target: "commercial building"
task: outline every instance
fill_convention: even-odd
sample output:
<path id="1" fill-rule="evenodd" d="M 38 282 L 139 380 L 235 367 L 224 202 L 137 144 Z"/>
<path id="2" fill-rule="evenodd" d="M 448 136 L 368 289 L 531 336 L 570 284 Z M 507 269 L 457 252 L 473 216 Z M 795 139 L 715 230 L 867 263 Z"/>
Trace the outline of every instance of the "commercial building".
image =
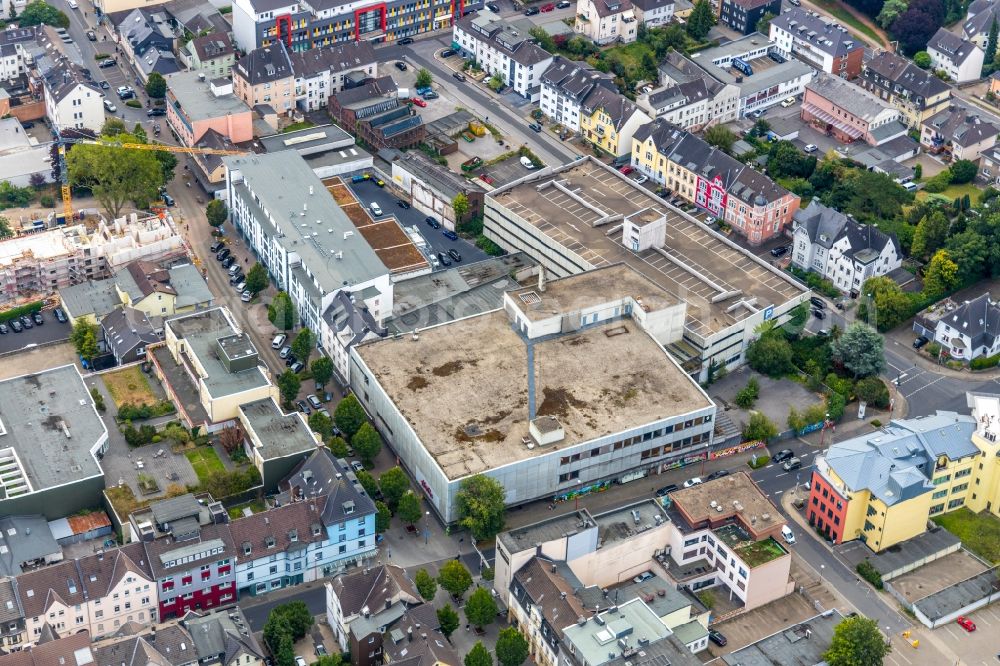
<path id="1" fill-rule="evenodd" d="M 573 28 L 575 32 L 583 35 L 599 45 L 603 45 L 618 41 L 625 43 L 636 41 L 639 24 L 631 0 L 578 0 Z"/>
<path id="2" fill-rule="evenodd" d="M 66 365 L 0 381 L 0 393 L 5 397 L 0 403 L 0 464 L 4 470 L 0 483 L 0 515 L 41 514 L 52 520 L 98 505 L 105 482 L 100 460 L 107 451 L 108 433 L 79 371 L 74 365 Z"/>
<path id="3" fill-rule="evenodd" d="M 189 427 L 197 425 L 214 430 L 237 419 L 243 404 L 267 398 L 278 399 L 278 389 L 270 382 L 270 374 L 249 337 L 237 327 L 228 310 L 217 307 L 167 320 L 165 327 L 165 345 L 154 349 L 152 359 L 158 375 Z"/>
<path id="4" fill-rule="evenodd" d="M 484 11 L 467 15 L 455 21 L 453 29 L 453 43 L 457 45 L 463 57 L 473 59 L 490 75 L 499 75 L 505 84 L 522 96 L 533 101 L 538 101 L 541 76 L 553 61 L 553 56 L 537 45 L 531 36 L 490 12 Z"/>
<path id="5" fill-rule="evenodd" d="M 106 276 L 123 268 L 127 263 L 139 259 L 154 261 L 183 254 L 183 242 L 167 222 L 154 217 L 139 219 L 134 213 L 108 224 L 102 219 L 92 231 L 82 224 L 51 229 L 0 240 L 0 302 L 6 303 L 34 295 L 43 296 L 77 283 Z"/>
<path id="6" fill-rule="evenodd" d="M 816 72 L 811 66 L 797 59 L 785 59 L 775 44 L 771 43 L 765 35 L 755 32 L 723 45 L 707 49 L 689 57 L 672 50 L 660 65 L 661 84 L 678 85 L 705 77 L 727 87 L 731 86 L 736 89 L 735 102 L 722 108 L 717 122 L 724 123 L 744 116 L 748 113 L 768 108 L 790 97 L 801 95 Z"/>
<path id="7" fill-rule="evenodd" d="M 649 123 L 651 119 L 632 102 L 621 94 L 604 86 L 598 86 L 581 102 L 580 117 L 580 130 L 583 137 L 602 150 L 618 157 L 629 155 L 632 149 L 632 139 L 637 130 L 644 125 Z"/>
<path id="8" fill-rule="evenodd" d="M 266 492 L 273 492 L 277 487 L 303 459 L 313 453 L 323 443 L 308 426 L 303 415 L 296 411 L 284 414 L 274 398 L 270 397 L 239 405 L 238 417 L 244 436 L 244 453 L 259 472 Z"/>
<path id="9" fill-rule="evenodd" d="M 349 76 L 368 78 L 375 76 L 378 60 L 370 42 L 348 42 L 343 44 L 316 48 L 291 54 L 292 66 L 295 79 L 295 93 L 297 106 L 303 111 L 313 111 L 327 106 L 330 96 L 344 89 L 349 81 Z"/>
<path id="10" fill-rule="evenodd" d="M 865 89 L 836 76 L 821 74 L 807 85 L 801 107 L 800 116 L 802 120 L 810 123 L 817 129 L 843 143 L 849 144 L 860 140 L 874 147 L 906 135 L 907 130 L 900 112 L 897 108 Z"/>
<path id="11" fill-rule="evenodd" d="M 365 343 L 352 348 L 350 383 L 380 432 L 421 487 L 429 504 L 447 524 L 456 520 L 455 495 L 463 478 L 481 473 L 502 482 L 510 505 L 556 495 L 578 486 L 636 478 L 670 468 L 675 461 L 707 451 L 712 443 L 715 406 L 661 346 L 680 340 L 685 306 L 658 286 L 622 264 L 530 288 L 522 288 L 505 294 L 504 309 L 421 330 L 418 335 Z M 609 415 L 602 407 L 610 396 L 621 395 L 619 408 Z M 465 341 L 461 347 L 446 342 L 457 339 Z"/>
<path id="12" fill-rule="evenodd" d="M 859 84 L 895 106 L 903 115 L 907 126 L 914 129 L 919 128 L 924 120 L 947 108 L 951 97 L 951 88 L 931 72 L 923 70 L 907 59 L 887 51 L 877 50 L 869 61 L 864 63 Z"/>
<path id="13" fill-rule="evenodd" d="M 19 119 L 15 117 L 4 117 L 0 119 L 0 181 L 6 181 L 18 187 L 30 187 L 34 179 L 41 177 L 45 183 L 52 182 L 51 143 L 39 143 L 24 130 Z M 0 110 L 6 116 L 10 114 L 10 105 L 4 112 L 4 104 L 0 101 Z M 0 44 L 0 58 L 2 58 L 3 46 Z"/>
<path id="14" fill-rule="evenodd" d="M 781 0 L 721 0 L 721 6 L 719 12 L 719 22 L 744 35 L 748 35 L 757 31 L 757 25 L 766 13 L 776 17 L 781 13 Z"/>
<path id="15" fill-rule="evenodd" d="M 732 229 L 746 238 L 751 245 L 757 245 L 782 234 L 798 209 L 799 197 L 778 185 L 765 175 L 734 158 L 695 135 L 682 130 L 660 118 L 639 128 L 632 140 L 632 164 L 656 182 L 727 223 Z"/>
<path id="16" fill-rule="evenodd" d="M 944 355 L 963 361 L 969 362 L 976 358 L 987 357 L 1000 353 L 1000 307 L 990 297 L 988 292 L 976 298 L 959 304 L 948 300 L 934 304 L 917 315 L 913 327 L 914 331 L 940 344 Z"/>
<path id="17" fill-rule="evenodd" d="M 836 210 L 825 206 L 814 200 L 804 209 L 799 210 L 795 215 L 793 233 L 792 263 L 803 270 L 811 270 L 829 280 L 841 291 L 857 298 L 865 281 L 870 278 L 889 274 L 901 267 L 902 255 L 898 240 L 894 234 L 886 234 L 871 224 L 861 224 Z"/>
<path id="18" fill-rule="evenodd" d="M 274 2 L 270 0 L 238 0 L 232 7 L 232 32 L 237 46 L 245 51 L 282 42 L 292 51 L 300 51 L 349 41 L 392 42 L 405 37 L 411 37 L 451 26 L 459 18 L 484 6 L 482 1 L 422 0 L 414 4 L 399 0 L 383 3 L 356 1 L 321 3 Z"/>
<path id="19" fill-rule="evenodd" d="M 45 72 L 43 79 L 45 102 L 45 113 L 54 128 L 60 132 L 70 129 L 83 129 L 99 133 L 104 124 L 105 118 L 102 94 L 98 86 L 84 75 L 83 68 L 66 59 L 59 62 Z"/>
<path id="20" fill-rule="evenodd" d="M 944 71 L 950 79 L 958 83 L 963 83 L 981 78 L 985 55 L 984 50 L 974 43 L 955 34 L 942 27 L 933 36 L 927 45 L 926 50 L 931 59 L 932 69 Z"/>
<path id="21" fill-rule="evenodd" d="M 1000 131 L 1000 118 L 987 114 L 978 108 L 955 100 L 948 107 L 925 119 L 920 126 L 920 144 L 928 152 L 948 160 L 969 160 L 977 163 L 981 156 L 995 145 Z"/>
<path id="22" fill-rule="evenodd" d="M 399 97 L 399 90 L 391 76 L 384 76 L 357 87 L 342 91 L 331 96 L 329 103 L 329 114 L 343 126 L 351 128 L 358 138 L 377 150 L 388 148 L 402 149 L 415 146 L 426 138 L 426 128 L 420 115 Z"/>
<path id="23" fill-rule="evenodd" d="M 553 276 L 563 277 L 622 262 L 687 306 L 682 339 L 664 346 L 698 382 L 706 380 L 711 366 L 733 369 L 741 363 L 746 346 L 754 337 L 753 329 L 765 320 L 775 319 L 781 324 L 796 305 L 809 299 L 807 289 L 720 235 L 713 232 L 616 171 L 586 156 L 562 167 L 544 169 L 487 194 L 484 234 L 509 252 L 524 252 Z M 613 222 L 622 224 L 622 232 L 610 234 Z M 652 223 L 641 222 L 652 217 Z"/>
<path id="24" fill-rule="evenodd" d="M 235 144 L 250 141 L 253 137 L 253 113 L 249 106 L 234 94 L 232 81 L 225 79 L 208 79 L 204 71 L 188 71 L 167 75 L 167 123 L 184 145 L 192 147 L 202 140 L 207 131 L 212 130 Z"/>
<path id="25" fill-rule="evenodd" d="M 873 551 L 880 552 L 924 532 L 929 517 L 965 506 L 971 497 L 981 498 L 979 504 L 990 501 L 989 482 L 984 486 L 978 482 L 987 470 L 978 469 L 983 453 L 972 433 L 990 431 L 990 423 L 979 423 L 971 416 L 939 411 L 935 415 L 913 419 L 894 420 L 878 431 L 835 444 L 816 458 L 811 480 L 807 511 L 808 523 L 835 543 L 859 539 Z"/>
<path id="26" fill-rule="evenodd" d="M 232 67 L 235 63 L 235 50 L 227 32 L 215 32 L 197 37 L 178 49 L 178 55 L 182 63 L 190 70 L 202 73 L 209 79 L 226 78 L 230 76 Z"/>
<path id="27" fill-rule="evenodd" d="M 352 666 L 366 666 L 363 646 L 373 640 L 376 644 L 381 643 L 381 657 L 376 651 L 371 651 L 375 664 L 405 664 L 415 666 L 436 666 L 440 664 L 457 664 L 461 659 L 450 642 L 441 632 L 433 604 L 424 603 L 413 607 L 407 607 L 398 620 L 395 613 L 387 616 L 387 632 L 380 631 L 382 625 L 376 625 L 372 618 L 363 622 L 356 623 L 352 630 L 352 641 L 358 645 L 358 652 L 352 650 Z"/>
<path id="28" fill-rule="evenodd" d="M 388 270 L 367 242 L 306 163 L 294 150 L 250 157 L 226 157 L 227 191 L 232 220 L 269 273 L 275 286 L 289 293 L 305 325 L 325 339 L 323 314 L 341 290 L 360 298 L 376 321 L 380 321 L 392 311 L 392 287 Z"/>
<path id="29" fill-rule="evenodd" d="M 453 172 L 446 166 L 438 164 L 420 152 L 412 151 L 400 155 L 391 161 L 391 176 L 393 181 L 409 195 L 413 207 L 426 214 L 435 216 L 447 229 L 455 230 L 457 224 L 482 214 L 486 189 L 476 183 Z M 464 220 L 457 220 L 452 203 L 458 194 L 463 194 L 469 202 L 469 210 Z"/>
<path id="30" fill-rule="evenodd" d="M 824 15 L 798 7 L 793 7 L 771 18 L 769 37 L 780 54 L 786 58 L 797 58 L 809 64 L 817 70 L 849 80 L 856 78 L 861 73 L 864 47 L 864 43 L 859 41 L 843 26 Z"/>
<path id="31" fill-rule="evenodd" d="M 295 108 L 295 80 L 289 53 L 283 41 L 269 46 L 255 47 L 238 60 L 232 70 L 232 77 L 235 95 L 249 107 L 260 105 L 269 105 L 280 115 L 288 115 Z"/>
<path id="32" fill-rule="evenodd" d="M 580 131 L 581 111 L 586 98 L 600 86 L 614 92 L 618 92 L 612 76 L 590 68 L 587 64 L 569 60 L 555 55 L 550 66 L 545 69 L 541 76 L 539 105 L 543 113 L 573 131 Z"/>
<path id="33" fill-rule="evenodd" d="M 819 664 L 825 662 L 824 658 L 832 643 L 836 626 L 845 619 L 837 609 L 833 608 L 803 621 L 784 627 L 772 634 L 722 657 L 721 665 L 728 666 L 771 664 L 789 665 L 794 664 Z"/>

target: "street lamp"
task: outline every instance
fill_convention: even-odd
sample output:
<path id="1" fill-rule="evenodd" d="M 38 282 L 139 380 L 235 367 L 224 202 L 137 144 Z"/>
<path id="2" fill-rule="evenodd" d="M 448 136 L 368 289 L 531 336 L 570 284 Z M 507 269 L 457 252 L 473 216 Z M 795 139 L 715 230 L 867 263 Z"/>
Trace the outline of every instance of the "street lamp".
<path id="1" fill-rule="evenodd" d="M 826 413 L 824 419 L 823 425 L 821 431 L 821 435 L 820 448 L 822 448 L 824 443 L 825 433 L 830 416 L 829 413 Z"/>
<path id="2" fill-rule="evenodd" d="M 429 533 L 429 527 L 430 513 L 428 510 L 425 514 L 425 522 L 424 531 L 425 545 L 429 544 L 428 543 Z"/>
<path id="3" fill-rule="evenodd" d="M 575 510 L 579 510 L 579 502 L 580 494 L 579 489 L 581 484 L 581 480 L 577 479 L 576 482 L 575 506 Z"/>

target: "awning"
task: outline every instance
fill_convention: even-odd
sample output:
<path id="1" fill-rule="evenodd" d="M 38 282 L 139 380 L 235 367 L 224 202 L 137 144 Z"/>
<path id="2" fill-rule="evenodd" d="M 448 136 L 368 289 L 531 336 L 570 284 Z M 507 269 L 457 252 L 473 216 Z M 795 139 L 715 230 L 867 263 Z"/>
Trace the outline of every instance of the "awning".
<path id="1" fill-rule="evenodd" d="M 857 139 L 863 136 L 863 132 L 853 126 L 843 122 L 831 114 L 810 103 L 804 103 L 801 108 L 814 117 L 833 126 L 843 133 L 849 136 L 853 139 Z"/>

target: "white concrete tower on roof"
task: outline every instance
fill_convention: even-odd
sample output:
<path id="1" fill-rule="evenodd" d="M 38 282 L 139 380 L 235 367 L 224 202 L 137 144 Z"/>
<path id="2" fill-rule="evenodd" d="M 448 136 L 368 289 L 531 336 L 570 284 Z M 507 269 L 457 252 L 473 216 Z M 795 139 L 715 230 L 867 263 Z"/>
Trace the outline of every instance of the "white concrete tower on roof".
<path id="1" fill-rule="evenodd" d="M 226 189 L 233 222 L 245 237 L 258 258 L 267 268 L 277 287 L 288 292 L 307 326 L 323 340 L 333 336 L 332 332 L 323 333 L 323 314 L 340 291 L 359 295 L 375 320 L 379 323 L 392 312 L 392 285 L 387 268 L 302 157 L 295 151 L 282 151 L 278 153 L 225 158 Z"/>

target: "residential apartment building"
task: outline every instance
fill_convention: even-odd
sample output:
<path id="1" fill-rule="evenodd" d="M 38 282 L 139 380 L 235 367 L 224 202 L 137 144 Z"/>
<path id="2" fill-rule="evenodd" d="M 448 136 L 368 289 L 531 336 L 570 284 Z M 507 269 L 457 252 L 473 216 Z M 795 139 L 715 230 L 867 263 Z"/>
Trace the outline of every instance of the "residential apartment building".
<path id="1" fill-rule="evenodd" d="M 948 161 L 967 160 L 978 162 L 983 153 L 989 151 L 996 143 L 1000 128 L 1000 118 L 986 113 L 977 107 L 954 100 L 946 108 L 927 118 L 920 124 L 920 144 L 927 152 L 941 157 Z"/>
<path id="2" fill-rule="evenodd" d="M 959 304 L 949 301 L 932 306 L 918 314 L 913 326 L 914 331 L 940 344 L 944 354 L 955 359 L 968 362 L 976 358 L 988 357 L 1000 353 L 1000 307 L 990 297 L 988 292 L 976 298 Z"/>
<path id="3" fill-rule="evenodd" d="M 359 636 L 363 632 L 367 638 L 368 632 L 355 631 L 355 625 L 374 624 L 368 621 L 384 613 L 398 616 L 408 608 L 421 604 L 420 595 L 401 567 L 390 565 L 380 565 L 364 570 L 337 577 L 333 581 L 325 583 L 327 621 L 342 652 L 351 651 L 353 661 L 355 657 L 361 658 L 365 664 L 383 663 L 373 651 L 381 649 L 382 645 L 369 649 L 367 645 L 361 646 L 363 655 L 352 648 L 351 635 Z M 374 626 L 384 626 L 389 623 L 382 619 L 383 624 Z"/>
<path id="4" fill-rule="evenodd" d="M 846 28 L 828 17 L 800 7 L 793 7 L 775 16 L 770 23 L 769 38 L 783 58 L 800 58 L 820 71 L 846 79 L 852 80 L 861 74 L 864 43 L 856 40 Z"/>
<path id="5" fill-rule="evenodd" d="M 203 71 L 188 71 L 167 75 L 167 123 L 185 146 L 194 147 L 200 142 L 208 131 L 212 130 L 235 144 L 251 141 L 253 137 L 253 112 L 244 100 L 235 95 L 233 82 L 228 79 L 208 79 Z"/>
<path id="6" fill-rule="evenodd" d="M 963 83 L 981 78 L 985 55 L 984 50 L 974 43 L 959 36 L 941 26 L 933 36 L 927 45 L 926 50 L 931 59 L 933 70 L 945 72 L 949 78 L 957 83 Z"/>
<path id="7" fill-rule="evenodd" d="M 164 326 L 165 345 L 154 348 L 151 360 L 168 393 L 178 407 L 178 413 L 190 427 L 199 426 L 214 430 L 233 423 L 238 417 L 241 404 L 256 400 L 279 397 L 277 387 L 271 383 L 270 374 L 249 337 L 238 327 L 227 309 L 217 307 L 168 319 Z M 191 401 L 191 396 L 197 396 L 197 402 Z"/>
<path id="8" fill-rule="evenodd" d="M 158 620 L 157 590 L 142 543 L 128 545 L 74 560 L 69 560 L 16 576 L 16 586 L 19 603 L 24 615 L 28 643 L 37 643 L 47 625 L 60 634 L 88 631 L 94 637 L 109 636 L 130 623 L 142 625 L 150 624 Z"/>
<path id="9" fill-rule="evenodd" d="M 24 614 L 13 579 L 4 577 L 0 582 L 0 644 L 4 653 L 8 654 L 22 650 L 28 639 Z"/>
<path id="10" fill-rule="evenodd" d="M 356 75 L 371 78 L 375 76 L 378 60 L 370 42 L 363 41 L 316 48 L 291 54 L 292 68 L 295 79 L 295 94 L 298 107 L 304 111 L 313 111 L 327 106 L 330 96 L 343 90 L 348 80 L 348 75 Z"/>
<path id="11" fill-rule="evenodd" d="M 15 80 L 27 74 L 34 63 L 32 52 L 38 47 L 38 33 L 44 28 L 40 26 L 33 26 L 24 28 L 12 27 L 0 31 L 0 78 L 7 80 Z"/>
<path id="12" fill-rule="evenodd" d="M 148 347 L 161 341 L 155 327 L 145 312 L 127 307 L 122 307 L 113 311 L 100 320 L 99 342 L 103 342 L 106 350 L 111 354 L 118 366 L 139 361 L 145 359 Z"/>
<path id="13" fill-rule="evenodd" d="M 81 129 L 99 133 L 105 122 L 105 118 L 102 94 L 98 86 L 84 75 L 82 68 L 68 60 L 62 60 L 45 72 L 43 80 L 46 116 L 56 130 Z"/>
<path id="14" fill-rule="evenodd" d="M 675 12 L 675 7 L 679 4 L 688 5 L 685 2 L 677 3 L 673 0 L 632 0 L 633 10 L 636 19 L 639 23 L 648 27 L 662 26 L 670 22 L 674 16 Z"/>
<path id="15" fill-rule="evenodd" d="M 709 450 L 713 435 L 714 405 L 661 346 L 680 339 L 685 306 L 623 264 L 546 283 L 543 294 L 530 286 L 505 293 L 503 309 L 422 329 L 417 339 L 408 338 L 405 347 L 392 337 L 361 344 L 351 350 L 350 382 L 364 408 L 376 416 L 375 425 L 422 489 L 429 505 L 448 524 L 456 519 L 455 496 L 463 479 L 480 472 L 497 480 L 507 489 L 507 501 L 512 504 L 658 472 L 680 458 Z M 520 402 L 525 339 L 532 340 L 534 357 L 577 368 L 573 377 L 556 372 L 548 375 L 541 396 L 571 390 L 577 408 L 558 417 L 539 415 L 536 401 Z M 588 416 L 592 386 L 612 393 L 625 388 L 596 365 L 615 368 L 637 394 L 612 420 L 594 421 Z M 457 369 L 444 380 L 427 375 L 426 389 L 453 408 L 437 410 L 398 380 L 419 368 L 445 365 Z M 452 436 L 458 423 L 468 424 L 483 413 L 497 414 L 488 426 L 478 426 L 458 444 Z M 497 354 L 469 364 L 468 350 L 489 339 Z M 610 340 L 607 330 L 630 330 L 629 351 Z M 557 322 L 579 316 L 580 325 L 567 332 Z M 585 364 L 575 357 L 584 351 L 589 359 L 602 358 L 602 364 Z M 468 348 L 443 343 L 448 339 L 466 339 Z M 671 386 L 669 400 L 654 386 Z"/>
<path id="16" fill-rule="evenodd" d="M 744 35 L 748 35 L 757 31 L 757 24 L 766 13 L 776 17 L 781 13 L 781 0 L 721 0 L 721 6 L 719 10 L 719 22 Z"/>
<path id="17" fill-rule="evenodd" d="M 640 127 L 649 123 L 651 119 L 632 102 L 619 93 L 603 86 L 598 86 L 581 102 L 580 129 L 582 137 L 602 150 L 618 157 L 631 154 L 632 140 L 635 133 Z"/>
<path id="18" fill-rule="evenodd" d="M 274 154 L 225 158 L 227 173 L 227 196 L 233 222 L 261 263 L 268 269 L 273 284 L 289 293 L 304 324 L 317 333 L 320 340 L 332 339 L 332 335 L 323 331 L 325 321 L 322 316 L 340 291 L 347 291 L 364 303 L 375 320 L 381 322 L 392 310 L 392 286 L 388 270 L 302 157 L 296 151 L 282 151 Z"/>
<path id="19" fill-rule="evenodd" d="M 120 270 L 129 262 L 144 258 L 155 261 L 183 254 L 183 242 L 167 223 L 156 217 L 140 218 L 135 213 L 110 223 L 100 220 L 92 231 L 84 224 L 56 228 L 8 238 L 0 242 L 0 304 L 30 295 L 44 296 L 71 285 L 88 280 L 101 278 Z"/>
<path id="20" fill-rule="evenodd" d="M 539 87 L 542 75 L 553 61 L 553 56 L 537 45 L 530 36 L 506 21 L 489 12 L 469 14 L 454 22 L 452 42 L 457 45 L 463 57 L 475 60 L 484 71 L 491 75 L 499 75 L 503 82 L 520 95 L 532 101 L 538 101 L 540 91 Z"/>
<path id="21" fill-rule="evenodd" d="M 404 608 L 391 607 L 351 626 L 350 649 L 352 666 L 378 666 L 404 663 L 414 666 L 436 666 L 440 664 L 457 664 L 462 660 L 440 629 L 434 606 L 428 603 L 422 603 Z"/>
<path id="22" fill-rule="evenodd" d="M 121 52 L 134 66 L 143 80 L 147 80 L 150 73 L 157 72 L 163 76 L 179 71 L 179 67 L 174 55 L 175 35 L 168 14 L 164 11 L 142 7 L 135 9 L 123 16 L 116 26 Z"/>
<path id="23" fill-rule="evenodd" d="M 660 118 L 685 130 L 698 131 L 707 127 L 728 113 L 732 114 L 738 103 L 739 91 L 736 86 L 726 85 L 708 77 L 692 79 L 638 95 L 636 104 L 652 118 Z"/>
<path id="24" fill-rule="evenodd" d="M 996 424 L 979 424 L 969 415 L 938 411 L 935 415 L 912 419 L 893 420 L 879 431 L 836 443 L 815 459 L 806 511 L 809 525 L 836 543 L 859 539 L 877 553 L 925 532 L 929 517 L 965 506 L 971 496 L 981 497 L 980 504 L 990 500 L 985 487 L 978 482 L 984 455 L 972 435 L 978 430 L 985 431 Z"/>
<path id="25" fill-rule="evenodd" d="M 248 106 L 269 105 L 281 115 L 288 115 L 295 108 L 295 80 L 289 53 L 283 40 L 272 45 L 255 48 L 238 60 L 232 70 L 232 76 L 235 95 Z"/>
<path id="26" fill-rule="evenodd" d="M 801 95 L 806 85 L 816 75 L 816 70 L 796 58 L 785 59 L 763 33 L 752 33 L 723 45 L 707 49 L 689 57 L 675 51 L 669 52 L 659 68 L 661 83 L 667 86 L 678 85 L 705 78 L 727 87 L 731 86 L 737 90 L 735 102 L 718 109 L 721 113 L 716 122 L 724 123 L 743 117 L 748 113 L 768 108 L 790 97 Z M 727 103 L 731 97 L 725 95 Z"/>
<path id="27" fill-rule="evenodd" d="M 344 90 L 331 96 L 329 103 L 329 114 L 344 127 L 351 128 L 358 138 L 376 149 L 391 148 L 401 149 L 415 146 L 423 141 L 427 134 L 422 117 L 398 96 L 398 88 L 391 76 L 384 76 L 358 87 Z"/>
<path id="28" fill-rule="evenodd" d="M 898 240 L 894 234 L 886 234 L 871 224 L 860 224 L 847 216 L 814 200 L 804 209 L 797 211 L 794 217 L 792 263 L 803 270 L 811 270 L 828 279 L 841 291 L 854 297 L 858 296 L 862 285 L 869 278 L 886 275 L 901 267 L 902 255 Z"/>
<path id="29" fill-rule="evenodd" d="M 581 113 L 584 101 L 596 88 L 602 87 L 616 93 L 618 92 L 611 75 L 592 69 L 585 63 L 568 60 L 560 56 L 555 56 L 550 66 L 541 75 L 540 106 L 543 113 L 573 131 L 581 131 Z"/>
<path id="30" fill-rule="evenodd" d="M 995 185 L 1000 184 L 1000 149 L 996 145 L 982 152 L 979 167 L 979 177 L 988 184 Z"/>
<path id="31" fill-rule="evenodd" d="M 482 0 L 452 2 L 448 0 L 421 0 L 414 2 L 399 0 L 378 4 L 354 1 L 331 4 L 296 2 L 272 2 L 264 0 L 239 0 L 233 4 L 232 17 L 233 35 L 238 48 L 247 51 L 283 41 L 290 51 L 301 51 L 348 41 L 389 42 L 449 27 L 459 18 L 484 6 Z"/>
<path id="32" fill-rule="evenodd" d="M 988 42 L 990 29 L 994 20 L 1000 21 L 1000 7 L 992 0 L 973 0 L 968 6 L 966 17 L 962 27 L 962 34 L 964 38 L 973 42 L 981 49 L 986 49 Z"/>
<path id="33" fill-rule="evenodd" d="M 600 45 L 610 44 L 614 42 L 630 43 L 636 40 L 639 24 L 631 0 L 578 0 L 573 28 L 574 32 L 581 34 Z"/>
<path id="34" fill-rule="evenodd" d="M 791 222 L 799 204 L 799 197 L 779 186 L 763 174 L 729 156 L 697 136 L 673 126 L 661 118 L 639 128 L 633 137 L 632 164 L 651 178 L 690 202 L 723 220 L 755 246 L 781 233 Z"/>
<path id="35" fill-rule="evenodd" d="M 210 34 L 196 37 L 177 50 L 179 57 L 188 69 L 203 73 L 208 79 L 225 78 L 230 77 L 232 68 L 235 63 L 235 50 L 227 32 L 215 32 Z"/>
<path id="36" fill-rule="evenodd" d="M 903 114 L 907 126 L 914 129 L 919 128 L 923 121 L 946 108 L 950 104 L 951 88 L 932 73 L 921 69 L 905 58 L 886 51 L 877 50 L 869 62 L 865 63 L 858 83 L 884 100 L 889 101 Z"/>
<path id="37" fill-rule="evenodd" d="M 827 74 L 820 74 L 807 85 L 800 112 L 801 119 L 812 124 L 815 128 L 843 143 L 848 144 L 861 140 L 870 145 L 877 146 L 907 134 L 907 130 L 901 113 L 897 108 L 863 88 L 838 77 Z"/>

